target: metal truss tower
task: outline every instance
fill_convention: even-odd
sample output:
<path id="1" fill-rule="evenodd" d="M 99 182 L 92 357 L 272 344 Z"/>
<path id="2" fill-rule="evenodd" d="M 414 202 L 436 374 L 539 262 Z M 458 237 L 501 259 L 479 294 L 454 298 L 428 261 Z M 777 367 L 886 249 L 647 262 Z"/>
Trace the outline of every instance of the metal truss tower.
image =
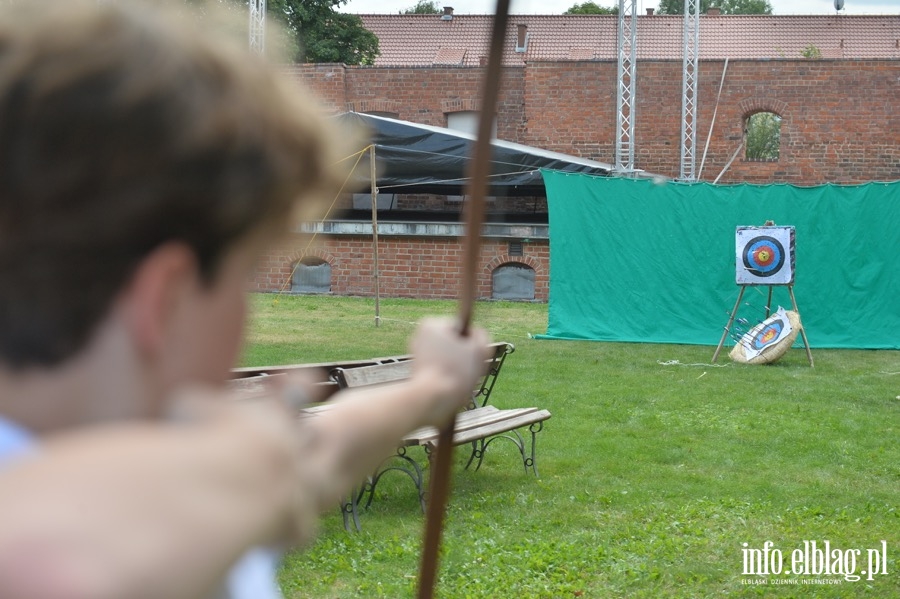
<path id="1" fill-rule="evenodd" d="M 633 173 L 634 168 L 635 80 L 636 50 L 637 46 L 636 41 L 637 25 L 636 16 L 637 0 L 618 0 L 618 24 L 617 57 L 618 66 L 616 147 L 615 154 L 615 170 L 620 173 Z"/>
<path id="2" fill-rule="evenodd" d="M 683 84 L 682 107 L 681 152 L 680 180 L 687 181 L 696 181 L 696 134 L 697 88 L 699 49 L 699 18 L 700 0 L 685 0 L 683 24 Z"/>
<path id="3" fill-rule="evenodd" d="M 266 8 L 266 0 L 249 0 L 249 45 L 250 51 L 260 54 L 265 54 L 265 30 Z"/>

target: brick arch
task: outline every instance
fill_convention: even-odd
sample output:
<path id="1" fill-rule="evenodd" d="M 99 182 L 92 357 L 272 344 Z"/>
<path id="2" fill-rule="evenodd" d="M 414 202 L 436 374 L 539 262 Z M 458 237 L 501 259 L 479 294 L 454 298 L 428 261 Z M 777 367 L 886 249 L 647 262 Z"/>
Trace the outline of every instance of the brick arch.
<path id="1" fill-rule="evenodd" d="M 351 102 L 347 103 L 347 109 L 350 111 L 363 113 L 372 112 L 377 112 L 390 113 L 400 115 L 402 104 L 398 101 L 379 99 L 377 100 L 363 100 L 355 102 Z"/>
<path id="2" fill-rule="evenodd" d="M 530 256 L 510 256 L 506 253 L 495 257 L 488 262 L 484 270 L 484 274 L 490 275 L 497 268 L 503 265 L 510 264 L 521 264 L 526 265 L 532 268 L 536 275 L 543 274 L 543 266 L 539 261 Z"/>
<path id="3" fill-rule="evenodd" d="M 754 114 L 761 112 L 767 112 L 774 113 L 783 118 L 786 116 L 789 106 L 785 102 L 772 98 L 750 97 L 739 102 L 739 107 L 744 119 Z"/>
<path id="4" fill-rule="evenodd" d="M 306 257 L 319 258 L 334 268 L 336 260 L 333 255 L 320 249 L 313 249 L 308 251 L 299 250 L 295 250 L 286 256 L 288 261 L 289 266 L 293 265 Z"/>
<path id="5" fill-rule="evenodd" d="M 473 99 L 458 99 L 450 99 L 442 100 L 441 105 L 441 109 L 444 114 L 459 112 L 473 112 L 479 110 L 479 104 L 477 100 Z"/>

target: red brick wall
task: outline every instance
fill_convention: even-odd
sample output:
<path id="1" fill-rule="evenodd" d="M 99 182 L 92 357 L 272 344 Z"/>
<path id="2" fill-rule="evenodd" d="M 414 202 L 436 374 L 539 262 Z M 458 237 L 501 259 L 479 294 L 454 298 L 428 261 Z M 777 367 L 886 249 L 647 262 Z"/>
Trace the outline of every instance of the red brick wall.
<path id="1" fill-rule="evenodd" d="M 346 85 L 345 76 L 348 68 L 343 65 L 330 63 L 284 66 L 284 73 L 292 77 L 314 93 L 315 97 L 322 103 L 325 109 L 331 112 L 342 112 L 347 110 L 345 89 Z"/>
<path id="2" fill-rule="evenodd" d="M 713 181 L 741 142 L 744 119 L 755 111 L 774 111 L 783 116 L 781 158 L 773 163 L 745 161 L 741 152 L 720 181 L 765 183 L 780 182 L 807 185 L 900 179 L 900 101 L 897 94 L 900 61 L 886 60 L 867 61 L 784 59 L 764 61 L 730 60 L 701 178 Z M 573 62 L 533 62 L 524 67 L 506 68 L 498 115 L 498 137 L 613 164 L 616 132 L 616 63 L 611 61 Z M 343 67 L 339 65 L 301 65 L 290 70 L 320 95 L 329 110 L 385 111 L 397 113 L 401 119 L 445 127 L 447 112 L 478 109 L 478 83 L 483 69 L 450 67 L 408 68 Z M 673 177 L 680 173 L 682 68 L 681 61 L 639 61 L 636 66 L 635 146 L 637 168 Z M 715 106 L 724 61 L 702 61 L 699 68 L 696 161 L 699 169 Z"/>
<path id="3" fill-rule="evenodd" d="M 444 128 L 447 124 L 446 113 L 477 110 L 479 106 L 479 86 L 483 68 L 438 67 L 416 68 L 343 67 L 343 78 L 331 71 L 338 65 L 296 65 L 287 71 L 313 90 L 321 98 L 327 109 L 337 112 L 349 110 L 360 112 L 388 112 L 397 114 L 400 119 Z M 522 68 L 506 68 L 503 73 L 503 86 L 498 105 L 498 137 L 511 140 L 519 139 L 523 128 L 524 74 Z"/>
<path id="4" fill-rule="evenodd" d="M 872 180 L 900 180 L 900 100 L 897 91 L 900 78 L 900 61 L 795 60 L 730 61 L 718 108 L 715 103 L 725 61 L 704 61 L 699 68 L 696 161 L 699 170 L 714 111 L 716 118 L 701 178 L 712 181 L 723 169 L 741 142 L 744 119 L 755 112 L 768 111 L 782 115 L 781 155 L 777 162 L 746 161 L 742 150 L 720 181 L 724 183 L 748 182 L 759 183 L 781 182 L 802 185 L 830 183 L 853 184 Z M 526 69 L 525 114 L 528 123 L 526 143 L 614 163 L 616 109 L 615 62 L 569 63 L 571 62 L 529 64 Z M 636 167 L 673 178 L 680 174 L 682 69 L 681 61 L 637 62 L 635 122 Z"/>
<path id="5" fill-rule="evenodd" d="M 528 125 L 522 143 L 609 163 L 614 163 L 616 116 L 616 63 L 580 62 L 550 63 L 530 63 L 525 70 L 525 119 Z"/>
<path id="6" fill-rule="evenodd" d="M 730 60 L 701 177 L 710 182 L 720 173 L 741 142 L 744 119 L 757 111 L 771 111 L 783 116 L 780 160 L 773 162 L 746 161 L 742 150 L 723 176 L 720 182 L 787 183 L 806 185 L 900 179 L 900 61 L 860 61 L 783 59 L 764 61 Z M 530 62 L 526 67 L 506 68 L 498 113 L 498 137 L 610 163 L 614 162 L 616 115 L 616 63 L 611 61 L 573 62 Z M 318 94 L 329 111 L 358 110 L 396 113 L 401 119 L 445 127 L 447 112 L 478 109 L 478 87 L 483 68 L 375 68 L 334 65 L 300 65 L 289 70 Z M 637 168 L 675 178 L 680 174 L 682 67 L 681 61 L 639 61 L 636 66 L 635 146 Z M 447 298 L 456 296 L 458 240 L 415 238 L 382 238 L 381 291 L 386 296 Z M 332 265 L 334 294 L 373 295 L 371 239 L 335 237 L 321 239 L 320 255 Z M 699 68 L 696 168 L 700 167 L 714 111 L 724 61 L 703 61 Z M 290 270 L 306 243 L 298 239 L 269 256 L 253 284 L 260 290 L 278 290 L 289 278 Z M 536 271 L 536 299 L 547 301 L 549 250 L 547 241 L 525 244 L 525 257 L 512 259 L 531 265 Z M 480 273 L 479 297 L 490 297 L 491 270 L 505 261 L 506 241 L 487 241 Z"/>
<path id="7" fill-rule="evenodd" d="M 380 294 L 385 297 L 410 297 L 440 299 L 451 299 L 458 296 L 462 247 L 459 238 L 383 237 L 379 237 Z M 330 263 L 332 271 L 332 294 L 374 296 L 374 254 L 371 236 L 319 236 L 315 247 L 306 253 Z M 508 256 L 508 241 L 487 239 L 484 243 L 481 254 L 478 277 L 478 298 L 491 298 L 491 273 L 500 265 L 512 262 L 528 265 L 535 270 L 535 300 L 547 302 L 549 279 L 549 248 L 546 241 L 523 243 L 523 256 Z M 303 254 L 309 239 L 298 236 L 270 252 L 259 266 L 251 290 L 268 291 L 290 290 L 290 279 L 293 265 Z"/>

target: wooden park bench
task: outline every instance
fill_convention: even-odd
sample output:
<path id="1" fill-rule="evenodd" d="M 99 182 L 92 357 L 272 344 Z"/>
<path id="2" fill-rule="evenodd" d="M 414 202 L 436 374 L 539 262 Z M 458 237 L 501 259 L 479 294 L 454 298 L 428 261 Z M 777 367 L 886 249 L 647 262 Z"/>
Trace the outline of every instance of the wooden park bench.
<path id="1" fill-rule="evenodd" d="M 493 354 L 489 361 L 487 373 L 474 390 L 470 407 L 457 416 L 453 444 L 470 446 L 470 453 L 465 469 L 476 463 L 475 471 L 481 467 L 488 446 L 500 437 L 512 441 L 518 450 L 525 470 L 538 475 L 535 448 L 536 434 L 542 430 L 544 421 L 551 417 L 550 412 L 536 407 L 507 409 L 501 409 L 488 403 L 502 367 L 508 355 L 515 351 L 512 344 L 501 342 L 492 345 Z M 436 427 L 424 427 L 411 432 L 404 437 L 395 455 L 384 462 L 369 479 L 346 500 L 342 507 L 345 528 L 350 529 L 350 521 L 359 530 L 358 508 L 365 497 L 365 508 L 369 507 L 373 500 L 377 484 L 383 475 L 391 471 L 399 471 L 408 475 L 415 485 L 421 508 L 425 512 L 426 486 L 422 468 L 408 452 L 410 447 L 423 447 L 430 461 L 438 442 L 439 432 Z M 399 360 L 366 366 L 333 369 L 330 377 L 342 388 L 353 388 L 394 383 L 410 377 L 412 370 L 412 360 Z M 530 435 L 530 445 L 520 431 L 526 426 Z"/>
<path id="2" fill-rule="evenodd" d="M 348 369 L 406 361 L 411 359 L 413 355 L 396 355 L 358 360 L 348 360 L 319 363 L 309 363 L 255 367 L 244 367 L 232 369 L 232 376 L 228 384 L 233 390 L 249 394 L 265 392 L 267 383 L 271 381 L 270 377 L 277 377 L 286 375 L 308 373 L 312 375 L 321 375 L 323 379 L 319 384 L 316 395 L 319 401 L 325 401 L 341 388 L 333 378 L 327 378 L 328 374 L 339 369 Z"/>

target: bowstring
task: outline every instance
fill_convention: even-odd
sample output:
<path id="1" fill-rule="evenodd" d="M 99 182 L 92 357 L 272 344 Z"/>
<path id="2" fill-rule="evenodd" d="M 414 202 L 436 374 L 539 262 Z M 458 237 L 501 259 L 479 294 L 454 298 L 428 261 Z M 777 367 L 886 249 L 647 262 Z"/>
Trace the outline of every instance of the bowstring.
<path id="1" fill-rule="evenodd" d="M 371 148 L 372 143 L 361 150 L 342 159 L 338 163 L 348 160 L 356 156 L 357 159 L 325 213 L 317 223 L 323 223 L 328 217 L 343 193 L 350 179 L 353 175 L 362 158 Z M 276 294 L 278 296 L 284 293 L 286 288 L 292 282 L 294 275 L 302 260 L 307 255 L 310 248 L 318 235 L 319 231 L 315 230 L 312 235 L 303 251 L 295 262 L 290 273 Z M 278 304 L 278 299 L 273 300 L 273 305 Z"/>

